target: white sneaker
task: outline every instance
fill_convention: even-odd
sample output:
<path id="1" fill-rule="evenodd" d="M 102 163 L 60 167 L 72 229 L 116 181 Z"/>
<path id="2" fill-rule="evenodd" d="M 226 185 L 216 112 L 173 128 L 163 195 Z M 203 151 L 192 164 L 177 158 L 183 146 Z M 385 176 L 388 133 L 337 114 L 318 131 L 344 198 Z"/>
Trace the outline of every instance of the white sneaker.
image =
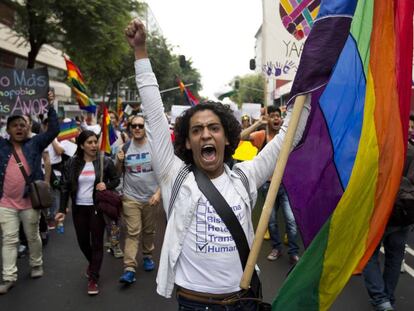
<path id="1" fill-rule="evenodd" d="M 0 294 L 6 294 L 9 290 L 10 292 L 10 289 L 14 287 L 16 282 L 14 281 L 4 281 L 4 282 L 0 284 Z"/>
<path id="2" fill-rule="evenodd" d="M 44 272 L 42 266 L 35 266 L 37 267 L 33 267 L 31 271 L 31 278 L 39 278 L 43 276 Z"/>

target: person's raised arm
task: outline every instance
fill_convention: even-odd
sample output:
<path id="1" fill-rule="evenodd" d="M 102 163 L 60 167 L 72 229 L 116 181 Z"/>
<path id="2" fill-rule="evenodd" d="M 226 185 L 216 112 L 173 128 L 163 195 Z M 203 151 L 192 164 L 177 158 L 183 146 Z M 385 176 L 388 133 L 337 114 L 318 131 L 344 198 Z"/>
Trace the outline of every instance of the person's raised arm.
<path id="1" fill-rule="evenodd" d="M 129 44 L 134 50 L 136 61 L 135 60 L 136 81 L 140 96 L 142 110 L 146 120 L 146 132 L 152 151 L 152 162 L 154 171 L 160 181 L 166 182 L 168 177 L 174 174 L 173 170 L 179 166 L 173 165 L 175 161 L 182 161 L 174 156 L 174 151 L 170 136 L 168 122 L 165 116 L 157 81 L 148 58 L 146 46 L 146 31 L 143 23 L 138 19 L 133 19 L 125 30 L 126 37 Z"/>
<path id="2" fill-rule="evenodd" d="M 250 126 L 242 131 L 240 135 L 240 139 L 243 140 L 250 140 L 250 134 L 258 129 L 260 126 L 265 125 L 267 124 L 267 120 L 266 117 L 261 117 L 260 119 L 255 122 Z"/>
<path id="3" fill-rule="evenodd" d="M 55 96 L 53 92 L 49 90 L 48 97 L 49 104 L 48 107 L 48 124 L 47 131 L 33 137 L 33 139 L 38 141 L 38 146 L 40 151 L 42 151 L 58 136 L 59 132 L 59 126 L 58 117 L 56 112 L 53 106 L 54 96 Z"/>
<path id="4" fill-rule="evenodd" d="M 136 18 L 131 21 L 128 26 L 125 30 L 126 37 L 129 44 L 134 50 L 135 58 L 137 60 L 149 58 L 148 57 L 146 46 L 146 30 L 144 25 L 140 19 Z"/>

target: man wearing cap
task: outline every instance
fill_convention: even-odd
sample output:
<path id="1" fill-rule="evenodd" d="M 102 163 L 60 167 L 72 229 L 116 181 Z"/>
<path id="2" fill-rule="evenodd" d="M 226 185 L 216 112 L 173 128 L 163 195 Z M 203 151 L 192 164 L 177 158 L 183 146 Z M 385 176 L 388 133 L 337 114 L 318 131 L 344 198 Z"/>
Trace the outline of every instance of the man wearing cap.
<path id="1" fill-rule="evenodd" d="M 47 131 L 32 138 L 27 138 L 28 124 L 22 115 L 12 115 L 7 119 L 6 130 L 10 137 L 9 139 L 0 138 L 0 225 L 2 232 L 2 273 L 3 281 L 0 285 L 0 294 L 6 294 L 15 284 L 17 280 L 17 268 L 16 264 L 19 226 L 19 222 L 22 221 L 29 245 L 30 254 L 31 278 L 43 277 L 42 246 L 38 228 L 39 224 L 40 210 L 33 210 L 28 193 L 28 189 L 22 173 L 13 154 L 12 149 L 16 151 L 31 181 L 44 179 L 41 167 L 41 159 L 43 150 L 48 146 L 59 133 L 58 117 L 52 105 L 49 105 L 48 114 L 49 126 Z M 53 93 L 49 92 L 49 103 L 53 98 Z"/>

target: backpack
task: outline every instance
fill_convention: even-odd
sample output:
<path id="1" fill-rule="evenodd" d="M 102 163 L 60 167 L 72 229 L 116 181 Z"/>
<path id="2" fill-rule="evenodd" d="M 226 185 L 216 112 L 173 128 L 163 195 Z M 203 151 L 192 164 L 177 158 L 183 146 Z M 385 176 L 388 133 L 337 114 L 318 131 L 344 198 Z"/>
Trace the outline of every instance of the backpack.
<path id="1" fill-rule="evenodd" d="M 407 177 L 403 176 L 399 191 L 397 197 L 392 215 L 390 219 L 390 225 L 399 226 L 406 226 L 414 224 L 414 186 L 411 182 Z"/>

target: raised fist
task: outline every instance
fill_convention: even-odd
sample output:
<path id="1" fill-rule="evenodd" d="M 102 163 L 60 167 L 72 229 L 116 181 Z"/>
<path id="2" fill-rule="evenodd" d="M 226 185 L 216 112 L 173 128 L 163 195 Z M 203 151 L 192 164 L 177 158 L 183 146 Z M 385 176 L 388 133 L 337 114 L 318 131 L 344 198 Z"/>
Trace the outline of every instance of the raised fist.
<path id="1" fill-rule="evenodd" d="M 128 25 L 125 30 L 125 34 L 128 42 L 131 47 L 135 49 L 144 48 L 145 48 L 146 40 L 146 30 L 144 25 L 140 19 L 138 18 L 134 18 Z"/>

